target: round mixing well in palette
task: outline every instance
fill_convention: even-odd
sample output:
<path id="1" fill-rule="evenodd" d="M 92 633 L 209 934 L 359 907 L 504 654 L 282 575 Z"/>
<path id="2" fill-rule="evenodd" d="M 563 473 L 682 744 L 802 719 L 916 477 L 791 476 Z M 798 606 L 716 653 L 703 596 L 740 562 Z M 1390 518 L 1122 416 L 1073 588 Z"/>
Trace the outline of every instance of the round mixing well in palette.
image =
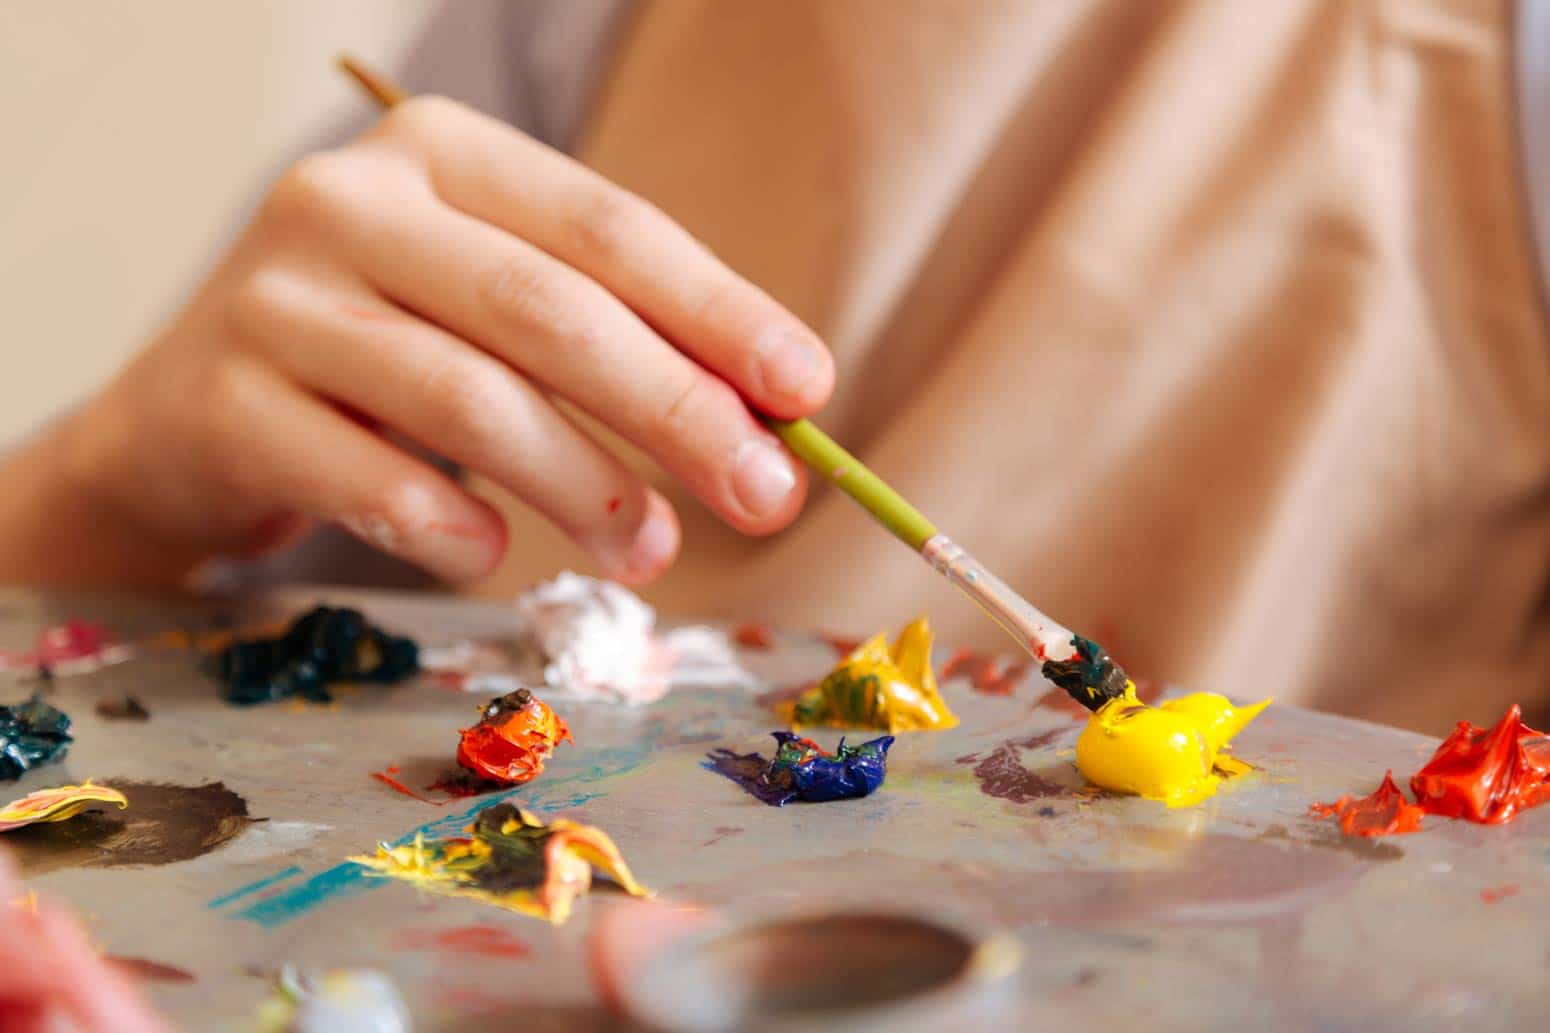
<path id="1" fill-rule="evenodd" d="M 1015 967 L 1020 950 L 1010 938 L 979 939 L 948 925 L 904 915 L 860 912 L 768 920 L 687 938 L 673 945 L 644 969 L 625 992 L 631 1012 L 650 1027 L 681 1033 L 779 1030 L 783 1033 L 823 1030 L 850 1033 L 962 1028 L 987 1002 L 992 986 Z"/>

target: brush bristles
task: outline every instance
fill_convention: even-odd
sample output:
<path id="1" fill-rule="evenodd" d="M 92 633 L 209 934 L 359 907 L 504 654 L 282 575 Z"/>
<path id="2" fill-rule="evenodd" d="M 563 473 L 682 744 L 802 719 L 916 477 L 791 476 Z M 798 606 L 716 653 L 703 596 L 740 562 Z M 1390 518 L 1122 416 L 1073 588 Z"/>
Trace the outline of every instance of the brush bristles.
<path id="1" fill-rule="evenodd" d="M 1112 699 L 1123 697 L 1129 682 L 1128 674 L 1096 643 L 1080 636 L 1073 636 L 1072 642 L 1077 654 L 1066 660 L 1044 662 L 1041 670 L 1045 677 L 1068 693 L 1074 699 L 1088 709 L 1095 712 Z"/>

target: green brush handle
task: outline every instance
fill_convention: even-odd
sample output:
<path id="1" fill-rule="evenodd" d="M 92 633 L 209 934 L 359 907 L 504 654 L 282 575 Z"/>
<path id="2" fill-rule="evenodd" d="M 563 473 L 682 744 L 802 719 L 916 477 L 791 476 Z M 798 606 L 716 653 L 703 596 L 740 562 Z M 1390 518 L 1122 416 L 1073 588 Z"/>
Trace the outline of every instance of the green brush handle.
<path id="1" fill-rule="evenodd" d="M 924 515 L 815 425 L 806 420 L 784 421 L 761 416 L 764 423 L 795 453 L 813 469 L 840 488 L 983 609 L 1038 660 L 1064 659 L 1073 653 L 1073 633 L 1033 606 L 934 526 Z"/>
<path id="2" fill-rule="evenodd" d="M 795 453 L 814 470 L 850 496 L 910 548 L 918 552 L 938 533 L 937 528 L 907 501 L 813 423 L 805 419 L 790 421 L 761 417 L 764 423 Z"/>

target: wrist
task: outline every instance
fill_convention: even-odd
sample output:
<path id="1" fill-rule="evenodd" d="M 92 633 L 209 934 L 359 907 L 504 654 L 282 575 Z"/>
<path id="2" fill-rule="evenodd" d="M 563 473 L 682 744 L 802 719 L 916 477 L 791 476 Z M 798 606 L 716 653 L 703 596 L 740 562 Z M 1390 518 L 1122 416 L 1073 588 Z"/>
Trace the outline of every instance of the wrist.
<path id="1" fill-rule="evenodd" d="M 129 463 L 113 458 L 109 440 L 88 409 L 78 409 L 65 414 L 11 452 L 0 467 L 0 580 L 40 586 L 76 586 L 175 589 L 199 559 L 194 550 L 147 525 L 129 504 L 123 481 Z"/>

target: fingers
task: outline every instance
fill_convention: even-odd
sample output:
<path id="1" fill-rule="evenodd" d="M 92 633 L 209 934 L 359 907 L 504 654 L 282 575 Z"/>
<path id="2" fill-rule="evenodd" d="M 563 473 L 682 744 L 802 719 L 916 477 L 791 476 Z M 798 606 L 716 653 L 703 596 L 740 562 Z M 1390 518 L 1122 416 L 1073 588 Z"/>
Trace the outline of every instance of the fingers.
<path id="1" fill-rule="evenodd" d="M 353 228 L 353 251 L 373 286 L 399 303 L 472 342 L 583 409 L 648 452 L 727 522 L 746 533 L 768 533 L 786 525 L 800 508 L 806 481 L 800 466 L 754 418 L 734 389 L 661 339 L 628 308 L 592 280 L 512 235 L 454 210 L 434 198 L 408 191 L 396 199 L 393 220 L 360 221 Z"/>
<path id="2" fill-rule="evenodd" d="M 331 289 L 316 278 L 274 274 L 263 280 L 261 306 L 271 353 L 282 369 L 312 390 L 362 412 L 466 468 L 487 477 L 533 507 L 599 559 L 609 577 L 642 584 L 663 573 L 676 556 L 681 531 L 670 505 L 556 408 L 547 397 L 502 362 L 360 288 Z"/>
<path id="3" fill-rule="evenodd" d="M 629 987 L 641 977 L 648 964 L 672 948 L 677 940 L 707 927 L 715 917 L 696 908 L 686 908 L 663 901 L 616 901 L 605 904 L 600 900 L 595 907 L 597 917 L 586 943 L 587 963 L 596 989 L 609 1010 L 617 1015 L 629 1015 Z"/>
<path id="4" fill-rule="evenodd" d="M 95 949 L 77 923 L 67 912 L 48 902 L 29 899 L 8 855 L 0 848 L 0 1028 L 18 1033 L 69 1028 L 87 1033 L 168 1033 L 169 1027 L 153 1014 L 133 984 Z"/>
<path id="5" fill-rule="evenodd" d="M 234 358 L 217 367 L 203 402 L 210 412 L 202 460 L 206 475 L 234 498 L 261 499 L 271 505 L 340 524 L 368 543 L 455 583 L 476 579 L 490 572 L 505 552 L 505 525 L 496 511 L 435 469 L 401 451 L 321 401 L 306 394 L 261 363 Z"/>
<path id="6" fill-rule="evenodd" d="M 813 332 L 761 290 L 735 274 L 678 224 L 652 206 L 567 157 L 487 116 L 440 98 L 420 98 L 400 106 L 383 122 L 382 136 L 404 142 L 421 154 L 436 192 L 453 207 L 527 241 L 602 285 L 676 346 L 735 386 L 759 410 L 785 419 L 810 415 L 827 400 L 834 384 L 832 359 Z"/>

